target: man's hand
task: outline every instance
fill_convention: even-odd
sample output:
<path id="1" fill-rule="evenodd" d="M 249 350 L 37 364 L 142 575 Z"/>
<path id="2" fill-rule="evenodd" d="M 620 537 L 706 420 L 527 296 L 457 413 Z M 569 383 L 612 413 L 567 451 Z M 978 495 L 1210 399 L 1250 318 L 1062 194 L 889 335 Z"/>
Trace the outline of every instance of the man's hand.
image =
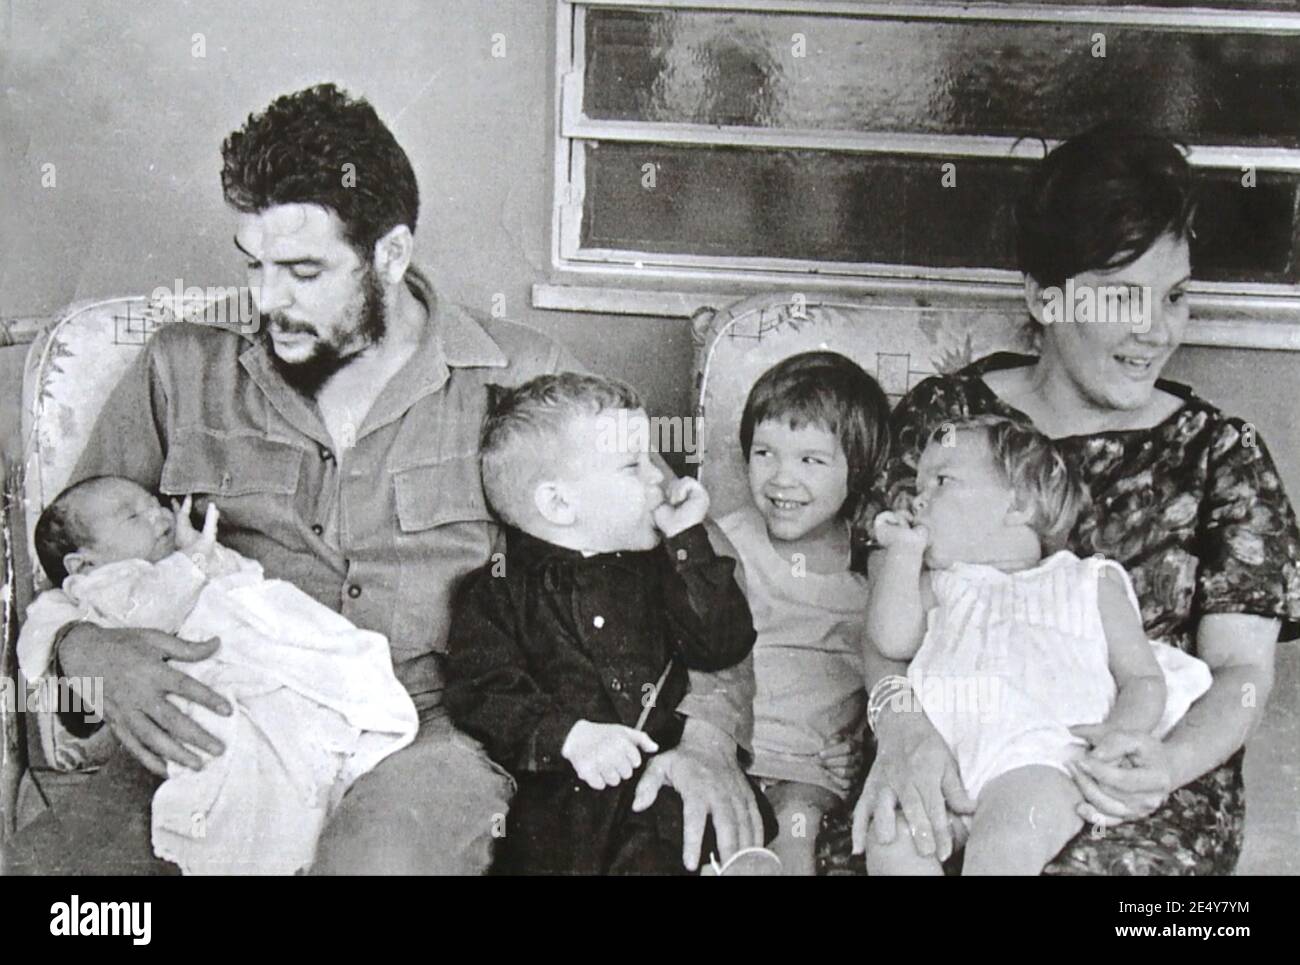
<path id="1" fill-rule="evenodd" d="M 167 660 L 194 662 L 211 656 L 220 647 L 217 639 L 195 644 L 152 629 L 110 629 L 81 623 L 66 634 L 58 647 L 59 663 L 69 678 L 102 678 L 104 706 L 92 708 L 103 716 L 123 745 L 148 769 L 165 778 L 168 759 L 197 771 L 205 762 L 184 744 L 190 744 L 216 756 L 224 752 L 224 745 L 168 701 L 169 694 L 200 704 L 225 717 L 233 711 L 223 698 L 185 673 L 173 668 Z"/>
<path id="2" fill-rule="evenodd" d="M 874 534 L 876 542 L 885 549 L 898 548 L 902 549 L 925 550 L 929 541 L 929 532 L 926 526 L 916 523 L 911 513 L 899 511 L 886 511 L 877 515 L 874 524 Z"/>
<path id="3" fill-rule="evenodd" d="M 754 795 L 736 758 L 736 746 L 713 726 L 693 718 L 688 718 L 680 746 L 657 756 L 651 761 L 637 786 L 632 807 L 638 813 L 653 805 L 662 786 L 674 787 L 682 799 L 684 819 L 683 846 L 683 864 L 690 872 L 698 869 L 706 823 L 711 817 L 722 863 L 741 849 L 764 844 L 763 822 Z"/>
<path id="4" fill-rule="evenodd" d="M 910 826 L 917 852 L 922 855 L 935 855 L 942 861 L 951 856 L 953 845 L 948 811 L 960 814 L 973 813 L 975 806 L 962 785 L 957 764 L 944 741 L 923 713 L 905 710 L 885 710 L 877 725 L 877 755 L 853 814 L 852 849 L 855 854 L 866 850 L 868 824 L 872 824 L 878 841 L 883 844 L 893 842 L 896 832 L 896 810 L 900 806 Z"/>
<path id="5" fill-rule="evenodd" d="M 664 501 L 653 512 L 653 522 L 666 537 L 673 537 L 693 526 L 702 523 L 706 516 L 710 505 L 710 497 L 704 487 L 693 477 L 681 477 L 671 481 L 667 488 Z"/>
<path id="6" fill-rule="evenodd" d="M 570 762 L 580 778 L 595 790 L 613 787 L 630 778 L 642 761 L 641 750 L 651 754 L 658 751 L 658 745 L 644 732 L 618 724 L 608 724 L 579 720 L 570 730 L 561 749 L 562 756 Z"/>

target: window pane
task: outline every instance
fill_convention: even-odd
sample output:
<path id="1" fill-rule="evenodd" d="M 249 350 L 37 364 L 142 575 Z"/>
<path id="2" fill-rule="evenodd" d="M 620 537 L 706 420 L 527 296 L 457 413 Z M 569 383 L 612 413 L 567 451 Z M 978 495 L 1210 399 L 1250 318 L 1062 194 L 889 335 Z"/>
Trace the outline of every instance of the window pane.
<path id="1" fill-rule="evenodd" d="M 593 8 L 586 15 L 585 111 L 591 118 L 826 130 L 1022 135 L 1062 138 L 1116 116 L 1179 135 L 1190 142 L 1300 147 L 1300 36 L 1166 30 L 1115 26 L 878 20 L 831 16 Z M 1095 37 L 1104 33 L 1104 57 Z"/>
<path id="2" fill-rule="evenodd" d="M 1300 9 L 1300 0 L 1144 0 L 1138 5 L 1133 0 L 1089 0 L 1085 5 L 1098 7 L 1139 5 L 1146 7 L 1204 10 L 1237 9 L 1257 11 L 1295 12 Z M 1079 6 L 1081 0 L 1003 0 L 996 5 L 1013 8 L 1019 5 L 1044 5 Z"/>
<path id="3" fill-rule="evenodd" d="M 581 246 L 642 252 L 929 266 L 1016 268 L 1009 206 L 1021 195 L 1032 160 L 953 158 L 956 186 L 942 186 L 941 158 L 632 144 L 585 142 L 586 182 Z M 1231 170 L 1198 170 L 1201 200 L 1193 252 L 1197 279 L 1296 283 L 1294 222 L 1300 176 L 1258 171 L 1256 187 L 1242 188 L 1239 173 Z"/>

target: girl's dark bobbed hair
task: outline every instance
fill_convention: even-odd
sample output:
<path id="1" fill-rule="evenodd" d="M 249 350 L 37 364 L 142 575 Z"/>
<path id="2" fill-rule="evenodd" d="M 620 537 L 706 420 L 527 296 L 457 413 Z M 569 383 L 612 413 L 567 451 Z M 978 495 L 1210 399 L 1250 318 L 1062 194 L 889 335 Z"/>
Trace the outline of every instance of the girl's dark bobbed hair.
<path id="1" fill-rule="evenodd" d="M 1121 268 L 1137 260 L 1163 235 L 1189 239 L 1195 208 L 1189 164 L 1179 145 L 1171 139 L 1119 123 L 1108 123 L 1068 140 L 1051 151 L 1038 166 L 1014 215 L 1019 268 L 1042 286 L 1062 286 L 1067 278 L 1089 271 Z"/>

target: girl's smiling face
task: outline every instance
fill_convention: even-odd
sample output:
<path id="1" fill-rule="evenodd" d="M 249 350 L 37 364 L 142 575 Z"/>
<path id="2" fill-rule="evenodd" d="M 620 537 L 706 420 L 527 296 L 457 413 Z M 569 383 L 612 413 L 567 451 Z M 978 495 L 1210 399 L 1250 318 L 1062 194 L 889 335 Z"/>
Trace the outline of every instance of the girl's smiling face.
<path id="1" fill-rule="evenodd" d="M 755 427 L 748 457 L 748 480 L 752 499 L 765 521 L 771 539 L 790 541 L 811 537 L 816 538 L 831 531 L 848 496 L 848 463 L 838 438 L 822 425 L 810 424 L 795 428 L 785 421 L 765 419 Z"/>

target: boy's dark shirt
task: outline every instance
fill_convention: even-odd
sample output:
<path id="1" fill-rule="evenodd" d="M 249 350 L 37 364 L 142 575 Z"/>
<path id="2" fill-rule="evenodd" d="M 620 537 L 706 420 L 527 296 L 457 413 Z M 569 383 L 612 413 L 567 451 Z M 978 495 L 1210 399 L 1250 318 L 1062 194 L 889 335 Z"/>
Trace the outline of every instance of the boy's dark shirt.
<path id="1" fill-rule="evenodd" d="M 643 728 L 664 750 L 677 744 L 683 725 L 675 710 L 687 690 L 686 668 L 715 671 L 737 663 L 751 651 L 755 638 L 750 609 L 734 577 L 735 561 L 715 554 L 703 525 L 696 525 L 646 551 L 608 553 L 587 557 L 509 527 L 505 557 L 485 565 L 468 579 L 457 601 L 449 637 L 446 705 L 456 725 L 484 743 L 492 757 L 514 773 L 560 773 L 571 768 L 560 749 L 577 720 L 635 726 L 648 702 L 655 701 Z M 658 693 L 654 690 L 671 656 L 674 664 Z"/>

